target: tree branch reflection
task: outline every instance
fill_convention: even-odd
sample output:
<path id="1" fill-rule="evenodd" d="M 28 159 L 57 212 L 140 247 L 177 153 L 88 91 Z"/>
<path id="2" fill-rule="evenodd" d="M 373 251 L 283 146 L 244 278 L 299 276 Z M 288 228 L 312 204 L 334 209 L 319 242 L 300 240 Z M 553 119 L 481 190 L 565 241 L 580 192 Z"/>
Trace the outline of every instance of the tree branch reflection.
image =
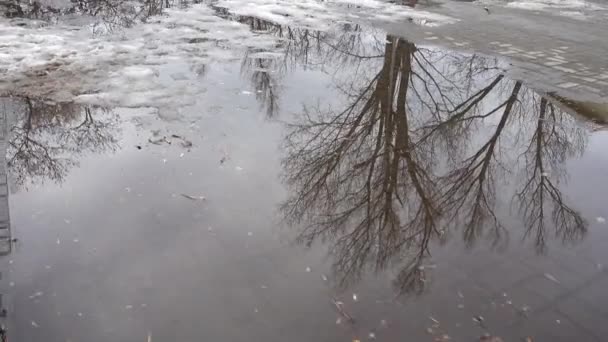
<path id="1" fill-rule="evenodd" d="M 69 169 L 78 165 L 75 156 L 82 153 L 91 152 L 99 153 L 109 151 L 115 151 L 118 146 L 116 136 L 118 132 L 117 116 L 107 110 L 80 105 L 73 103 L 48 103 L 42 100 L 37 100 L 27 97 L 20 97 L 18 102 L 17 119 L 10 129 L 8 140 L 7 163 L 14 184 L 19 187 L 39 181 L 50 180 L 57 182 L 62 182 Z"/>
<path id="2" fill-rule="evenodd" d="M 579 213 L 567 204 L 559 188 L 559 173 L 567 158 L 581 153 L 586 142 L 585 133 L 568 114 L 539 94 L 503 76 L 497 63 L 471 56 L 455 55 L 434 49 L 420 48 L 402 39 L 388 35 L 370 56 L 382 55 L 382 59 L 361 57 L 346 83 L 336 83 L 336 90 L 346 99 L 340 104 L 304 106 L 301 119 L 288 125 L 289 132 L 285 138 L 284 179 L 291 194 L 281 207 L 288 223 L 298 226 L 298 241 L 309 246 L 318 240 L 329 243 L 335 272 L 341 286 L 356 280 L 367 270 L 379 271 L 396 266 L 395 286 L 400 293 L 421 293 L 429 279 L 422 262 L 429 256 L 432 241 L 443 242 L 453 231 L 462 231 L 462 239 L 471 247 L 483 236 L 488 236 L 494 247 L 506 244 L 509 230 L 498 215 L 497 190 L 508 176 L 519 175 L 521 165 L 528 180 L 522 185 L 512 180 L 510 184 L 519 188 L 513 196 L 526 227 L 524 238 L 534 235 L 537 251 L 543 252 L 547 244 L 545 237 L 549 225 L 545 217 L 546 206 L 551 206 L 551 224 L 562 241 L 572 241 L 584 235 L 587 226 Z"/>

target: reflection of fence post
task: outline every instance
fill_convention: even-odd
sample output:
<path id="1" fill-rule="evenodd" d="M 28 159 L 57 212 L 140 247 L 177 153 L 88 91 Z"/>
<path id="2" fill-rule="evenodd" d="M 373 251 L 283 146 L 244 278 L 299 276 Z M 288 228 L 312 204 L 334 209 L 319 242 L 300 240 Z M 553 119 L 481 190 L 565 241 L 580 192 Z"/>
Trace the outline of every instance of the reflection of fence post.
<path id="1" fill-rule="evenodd" d="M 7 125 L 7 114 L 4 110 L 0 116 L 0 255 L 5 255 L 10 253 L 12 249 L 12 240 L 10 226 L 10 221 L 8 197 L 8 182 L 6 163 L 6 156 L 8 132 Z"/>

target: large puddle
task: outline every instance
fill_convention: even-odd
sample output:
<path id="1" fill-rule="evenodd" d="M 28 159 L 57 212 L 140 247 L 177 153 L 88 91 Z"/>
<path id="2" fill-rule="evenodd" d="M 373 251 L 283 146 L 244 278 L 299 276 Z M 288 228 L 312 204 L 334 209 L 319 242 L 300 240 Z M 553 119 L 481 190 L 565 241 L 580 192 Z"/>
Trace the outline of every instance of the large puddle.
<path id="1" fill-rule="evenodd" d="M 21 341 L 398 341 L 570 341 L 601 341 L 608 337 L 606 275 L 608 231 L 604 201 L 608 186 L 603 179 L 608 167 L 605 105 L 581 102 L 531 88 L 504 75 L 506 64 L 497 59 L 416 44 L 373 28 L 350 23 L 336 23 L 322 31 L 276 24 L 256 17 L 237 16 L 219 8 L 198 7 L 209 18 L 200 22 L 239 31 L 221 39 L 193 24 L 174 36 L 170 16 L 150 24 L 166 41 L 175 38 L 178 53 L 151 39 L 136 47 L 155 54 L 136 54 L 128 45 L 112 42 L 110 54 L 105 39 L 77 61 L 52 48 L 56 61 L 33 69 L 10 64 L 0 103 L 4 116 L 11 231 L 17 240 L 3 260 L 2 291 L 10 340 Z M 63 37 L 58 44 L 82 56 L 82 46 Z M 116 63 L 107 62 L 116 52 L 120 58 Z"/>

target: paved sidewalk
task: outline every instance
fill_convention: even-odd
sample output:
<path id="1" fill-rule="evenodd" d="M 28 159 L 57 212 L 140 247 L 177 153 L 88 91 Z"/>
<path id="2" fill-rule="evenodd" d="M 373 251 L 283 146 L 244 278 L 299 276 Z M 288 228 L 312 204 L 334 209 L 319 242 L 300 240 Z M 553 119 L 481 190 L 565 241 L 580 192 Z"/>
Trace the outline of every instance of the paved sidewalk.
<path id="1" fill-rule="evenodd" d="M 422 27 L 411 24 L 378 24 L 390 32 L 404 36 L 417 43 L 423 43 L 448 47 L 454 49 L 499 56 L 506 58 L 513 64 L 512 76 L 524 80 L 529 84 L 541 90 L 554 92 L 566 97 L 573 97 L 581 101 L 605 102 L 608 95 L 608 41 L 606 34 L 608 30 L 608 21 L 598 20 L 591 22 L 560 16 L 544 12 L 535 12 L 494 6 L 488 7 L 490 14 L 486 13 L 482 4 L 470 3 L 447 2 L 437 6 L 419 8 L 459 18 L 459 22 L 434 28 Z"/>

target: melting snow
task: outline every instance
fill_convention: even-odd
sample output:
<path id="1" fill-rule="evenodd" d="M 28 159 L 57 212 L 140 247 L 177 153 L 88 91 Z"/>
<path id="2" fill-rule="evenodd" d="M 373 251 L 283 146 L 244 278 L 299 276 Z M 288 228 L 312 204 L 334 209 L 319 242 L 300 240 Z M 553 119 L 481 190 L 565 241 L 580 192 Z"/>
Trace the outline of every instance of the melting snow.
<path id="1" fill-rule="evenodd" d="M 39 97 L 58 102 L 73 100 L 78 103 L 111 107 L 149 107 L 158 109 L 159 113 L 193 104 L 198 94 L 207 91 L 201 82 L 190 75 L 201 75 L 210 63 L 240 59 L 250 50 L 249 58 L 276 57 L 281 48 L 281 38 L 263 32 L 251 31 L 249 26 L 218 16 L 217 10 L 205 4 L 198 4 L 182 9 L 167 9 L 163 15 L 149 18 L 146 23 L 101 35 L 92 33 L 92 26 L 71 26 L 65 23 L 47 27 L 35 21 L 0 20 L 0 71 L 3 75 L 0 85 L 0 92 Z M 323 2 L 314 0 L 258 0 L 251 2 L 240 0 L 220 0 L 214 6 L 224 8 L 233 15 L 250 15 L 279 24 L 308 27 L 318 30 L 325 30 L 336 23 L 347 22 L 361 14 L 372 20 L 406 20 L 427 25 L 437 25 L 455 20 L 444 16 L 375 0 L 332 0 Z"/>

